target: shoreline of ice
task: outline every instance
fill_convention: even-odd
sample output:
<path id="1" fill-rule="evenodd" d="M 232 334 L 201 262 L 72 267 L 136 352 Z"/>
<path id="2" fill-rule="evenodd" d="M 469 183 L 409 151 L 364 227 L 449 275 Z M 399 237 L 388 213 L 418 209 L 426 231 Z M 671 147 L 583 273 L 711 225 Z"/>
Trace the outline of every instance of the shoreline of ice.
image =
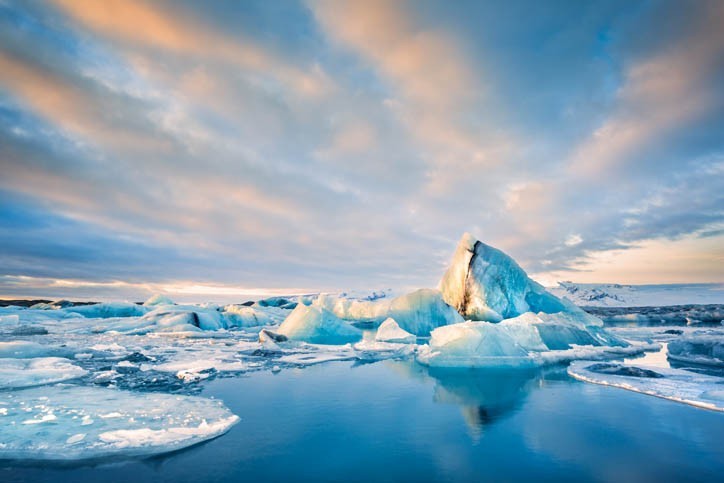
<path id="1" fill-rule="evenodd" d="M 648 377 L 621 375 L 613 373 L 601 373 L 590 369 L 598 363 L 592 361 L 580 360 L 571 363 L 566 371 L 571 377 L 584 382 L 626 390 L 660 398 L 696 407 L 715 411 L 724 412 L 724 385 L 720 377 L 704 375 L 684 370 L 652 366 L 629 364 L 610 364 L 614 371 L 617 366 L 623 370 L 637 369 L 654 373 L 656 377 Z"/>

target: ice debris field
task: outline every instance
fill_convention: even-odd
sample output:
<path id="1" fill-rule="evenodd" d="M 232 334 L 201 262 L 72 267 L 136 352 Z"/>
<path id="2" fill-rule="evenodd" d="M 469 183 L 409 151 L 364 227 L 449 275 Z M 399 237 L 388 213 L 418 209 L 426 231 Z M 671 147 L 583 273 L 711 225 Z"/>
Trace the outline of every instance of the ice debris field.
<path id="1" fill-rule="evenodd" d="M 509 370 L 570 362 L 568 373 L 578 380 L 625 389 L 719 411 L 724 410 L 724 333 L 722 326 L 722 305 L 680 305 L 672 307 L 599 307 L 585 311 L 565 297 L 558 297 L 528 277 L 512 258 L 466 234 L 461 240 L 437 289 L 421 289 L 397 297 L 379 296 L 360 298 L 330 294 L 270 298 L 237 305 L 180 305 L 159 294 L 140 304 L 124 302 L 77 305 L 66 301 L 0 308 L 0 459 L 53 460 L 83 460 L 115 456 L 144 456 L 177 450 L 222 435 L 240 420 L 219 401 L 197 396 L 205 380 L 265 370 L 274 372 L 332 361 L 375 361 L 387 359 L 413 359 L 424 366 L 468 370 Z M 589 290 L 569 283 L 558 288 L 568 294 Z M 600 286 L 594 298 L 608 301 L 608 297 Z"/>

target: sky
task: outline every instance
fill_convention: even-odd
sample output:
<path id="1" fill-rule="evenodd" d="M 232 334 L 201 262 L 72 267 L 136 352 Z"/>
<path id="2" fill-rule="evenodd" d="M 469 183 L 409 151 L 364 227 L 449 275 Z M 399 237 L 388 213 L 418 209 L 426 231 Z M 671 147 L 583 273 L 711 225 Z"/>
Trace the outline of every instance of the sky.
<path id="1" fill-rule="evenodd" d="M 558 281 L 640 283 L 724 282 L 724 1 L 455 1 L 230 1 L 50 0 L 0 1 L 0 297 L 136 298 L 159 292 L 199 298 L 354 289 L 435 287 L 464 231 L 510 254 L 536 279 L 548 285 Z"/>

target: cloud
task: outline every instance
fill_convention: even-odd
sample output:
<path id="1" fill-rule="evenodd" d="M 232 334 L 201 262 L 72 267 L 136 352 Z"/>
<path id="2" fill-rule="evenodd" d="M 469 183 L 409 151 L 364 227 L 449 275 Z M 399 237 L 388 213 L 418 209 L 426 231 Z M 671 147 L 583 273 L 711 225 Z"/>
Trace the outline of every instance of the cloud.
<path id="1" fill-rule="evenodd" d="M 633 62 L 626 70 L 622 86 L 618 89 L 616 110 L 574 153 L 571 160 L 571 171 L 584 176 L 595 177 L 611 172 L 619 163 L 640 162 L 630 157 L 649 143 L 657 142 L 663 137 L 710 110 L 716 109 L 721 92 L 718 86 L 710 84 L 713 71 L 724 53 L 724 33 L 720 27 L 724 17 L 724 6 L 719 2 L 701 2 L 687 35 L 649 57 Z"/>
<path id="2" fill-rule="evenodd" d="M 663 256 L 666 246 L 682 255 L 700 250 L 695 267 L 688 272 L 683 262 L 668 272 L 640 267 L 641 275 L 620 268 L 624 278 L 637 281 L 715 279 L 723 270 L 712 244 L 721 242 L 724 219 L 721 181 L 724 67 L 719 2 L 631 4 L 627 2 L 591 2 L 564 8 L 542 8 L 515 1 L 496 4 L 417 2 L 255 2 L 226 6 L 179 2 L 12 2 L 0 4 L 0 276 L 0 293 L 18 293 L 19 276 L 25 294 L 55 279 L 70 281 L 61 287 L 65 295 L 75 290 L 140 294 L 147 287 L 217 287 L 219 291 L 253 289 L 409 288 L 435 285 L 461 232 L 468 231 L 509 252 L 533 273 L 568 278 L 609 275 L 599 257 Z"/>

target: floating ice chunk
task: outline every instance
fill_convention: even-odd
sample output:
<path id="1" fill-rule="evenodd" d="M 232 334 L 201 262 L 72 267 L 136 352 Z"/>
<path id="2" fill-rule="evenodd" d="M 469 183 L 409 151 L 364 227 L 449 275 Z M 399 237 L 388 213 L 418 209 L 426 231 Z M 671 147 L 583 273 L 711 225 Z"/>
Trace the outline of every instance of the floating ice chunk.
<path id="1" fill-rule="evenodd" d="M 698 407 L 720 411 L 724 411 L 724 394 L 720 377 L 699 374 L 683 370 L 658 367 L 634 366 L 615 364 L 607 364 L 603 365 L 587 361 L 576 361 L 569 366 L 568 372 L 572 377 L 587 382 L 620 388 L 692 405 Z"/>
<path id="2" fill-rule="evenodd" d="M 504 326 L 487 322 L 475 322 L 469 321 L 437 328 L 433 331 L 428 345 L 422 346 L 418 355 L 418 360 L 422 363 L 430 366 L 443 367 L 490 367 L 494 366 L 523 367 L 530 367 L 535 365 L 528 352 L 512 338 Z"/>
<path id="3" fill-rule="evenodd" d="M 137 393 L 94 387 L 55 386 L 48 388 L 29 389 L 0 393 L 0 403 L 8 412 L 3 418 L 3 429 L 0 433 L 0 459 L 74 460 L 91 458 L 145 456 L 178 450 L 221 435 L 237 422 L 238 418 L 219 402 L 205 398 L 154 393 Z M 108 408 L 117 408 L 118 417 L 102 417 L 108 414 Z M 27 420 L 40 422 L 36 424 L 21 424 Z"/>
<path id="4" fill-rule="evenodd" d="M 464 321 L 457 311 L 443 300 L 441 294 L 438 290 L 426 289 L 421 289 L 391 300 L 388 316 L 394 319 L 402 329 L 419 336 L 427 336 L 435 328 Z"/>
<path id="5" fill-rule="evenodd" d="M 93 329 L 97 332 L 118 332 L 130 334 L 141 335 L 153 332 L 191 333 L 205 331 L 213 331 L 227 328 L 227 322 L 223 314 L 214 308 L 207 308 L 189 305 L 159 305 L 141 317 L 134 317 L 110 319 Z"/>
<path id="6" fill-rule="evenodd" d="M 214 309 L 206 309 L 194 306 L 161 306 L 142 317 L 146 320 L 154 321 L 159 330 L 170 330 L 187 329 L 191 326 L 203 330 L 216 330 L 226 328 L 226 323 L 221 313 Z"/>
<path id="7" fill-rule="evenodd" d="M 74 305 L 74 303 L 64 299 L 63 299 L 52 302 L 41 302 L 33 305 L 28 308 L 35 310 L 56 310 L 65 308 L 70 307 Z"/>
<path id="8" fill-rule="evenodd" d="M 353 345 L 353 347 L 357 353 L 358 358 L 366 361 L 408 357 L 414 353 L 415 346 L 408 343 L 399 343 L 385 342 L 373 340 L 363 340 Z"/>
<path id="9" fill-rule="evenodd" d="M 69 313 L 82 315 L 87 318 L 104 318 L 127 317 L 136 317 L 144 315 L 147 311 L 146 307 L 134 303 L 126 302 L 114 302 L 110 303 L 103 303 L 80 306 L 73 306 L 63 310 Z"/>
<path id="10" fill-rule="evenodd" d="M 155 294 L 145 301 L 143 305 L 146 307 L 154 307 L 162 305 L 175 305 L 174 301 L 168 297 L 161 294 Z"/>
<path id="11" fill-rule="evenodd" d="M 623 355 L 631 355 L 658 348 L 658 345 L 645 344 L 633 345 L 619 339 L 597 326 L 584 326 L 558 314 L 538 314 L 526 313 L 520 316 L 497 323 L 471 321 L 441 327 L 434 330 L 428 345 L 422 346 L 418 354 L 418 360 L 425 365 L 444 367 L 526 367 L 560 362 L 581 358 L 608 358 Z"/>
<path id="12" fill-rule="evenodd" d="M 288 337 L 285 335 L 276 333 L 268 329 L 262 329 L 259 333 L 259 342 L 263 344 L 269 342 L 279 343 L 280 342 L 284 342 L 288 340 Z"/>
<path id="13" fill-rule="evenodd" d="M 510 257 L 501 251 L 482 243 L 466 232 L 459 243 L 450 266 L 440 282 L 440 289 L 444 300 L 467 319 L 497 322 L 503 319 L 515 317 L 529 311 L 534 312 L 554 313 L 564 311 L 583 312 L 570 302 L 559 299 L 545 290 L 541 285 L 530 279 L 522 268 Z"/>
<path id="14" fill-rule="evenodd" d="M 697 336 L 681 338 L 671 341 L 668 345 L 668 359 L 679 362 L 694 364 L 717 366 L 724 366 L 724 335 L 715 335 L 713 336 Z"/>
<path id="15" fill-rule="evenodd" d="M 420 289 L 411 293 L 391 299 L 382 299 L 371 301 L 365 300 L 361 301 L 335 297 L 330 295 L 321 295 L 312 305 L 325 308 L 341 319 L 363 322 L 379 323 L 390 317 L 394 319 L 402 329 L 419 336 L 427 336 L 435 328 L 464 320 L 456 310 L 443 301 L 441 293 L 437 290 L 429 289 Z"/>
<path id="16" fill-rule="evenodd" d="M 0 326 L 15 326 L 19 324 L 20 322 L 19 315 L 15 314 L 11 314 L 7 315 L 0 315 Z"/>
<path id="17" fill-rule="evenodd" d="M 338 318 L 331 312 L 319 306 L 314 305 L 308 306 L 299 304 L 278 328 L 278 333 L 286 336 L 292 340 L 299 340 L 319 344 L 343 344 L 360 340 L 362 335 L 361 331 L 349 323 Z"/>
<path id="18" fill-rule="evenodd" d="M 0 358 L 32 358 L 48 356 L 63 357 L 72 357 L 74 353 L 66 348 L 56 347 L 51 346 L 28 341 L 10 341 L 6 342 L 0 342 Z"/>
<path id="19" fill-rule="evenodd" d="M 387 318 L 390 310 L 391 299 L 373 300 L 375 301 L 350 299 L 343 297 L 338 297 L 328 294 L 321 294 L 312 304 L 323 308 L 331 312 L 338 317 L 343 319 L 364 322 L 380 322 Z"/>
<path id="20" fill-rule="evenodd" d="M 283 355 L 274 361 L 283 364 L 288 364 L 300 367 L 335 361 L 340 361 L 355 360 L 359 357 L 350 344 L 342 345 L 309 345 L 305 347 L 301 347 L 298 352 Z"/>
<path id="21" fill-rule="evenodd" d="M 73 364 L 67 359 L 55 357 L 21 359 L 0 358 L 0 389 L 8 389 L 30 387 L 74 379 L 86 375 L 87 371 Z"/>
<path id="22" fill-rule="evenodd" d="M 385 342 L 408 343 L 416 343 L 416 336 L 402 329 L 393 318 L 387 318 L 378 328 L 375 337 L 375 341 Z"/>
<path id="23" fill-rule="evenodd" d="M 118 353 L 123 353 L 127 352 L 127 348 L 115 342 L 108 344 L 96 344 L 90 347 L 91 350 L 98 351 Z"/>
<path id="24" fill-rule="evenodd" d="M 233 359 L 231 354 L 220 352 L 198 353 L 193 352 L 181 354 L 169 361 L 158 365 L 143 365 L 141 370 L 147 370 L 152 369 L 161 372 L 195 374 L 207 372 L 243 372 L 249 369 L 249 363 L 237 359 Z"/>
<path id="25" fill-rule="evenodd" d="M 263 312 L 252 307 L 240 305 L 226 305 L 223 313 L 227 320 L 230 327 L 254 327 L 270 325 L 272 322 L 271 318 Z"/>

